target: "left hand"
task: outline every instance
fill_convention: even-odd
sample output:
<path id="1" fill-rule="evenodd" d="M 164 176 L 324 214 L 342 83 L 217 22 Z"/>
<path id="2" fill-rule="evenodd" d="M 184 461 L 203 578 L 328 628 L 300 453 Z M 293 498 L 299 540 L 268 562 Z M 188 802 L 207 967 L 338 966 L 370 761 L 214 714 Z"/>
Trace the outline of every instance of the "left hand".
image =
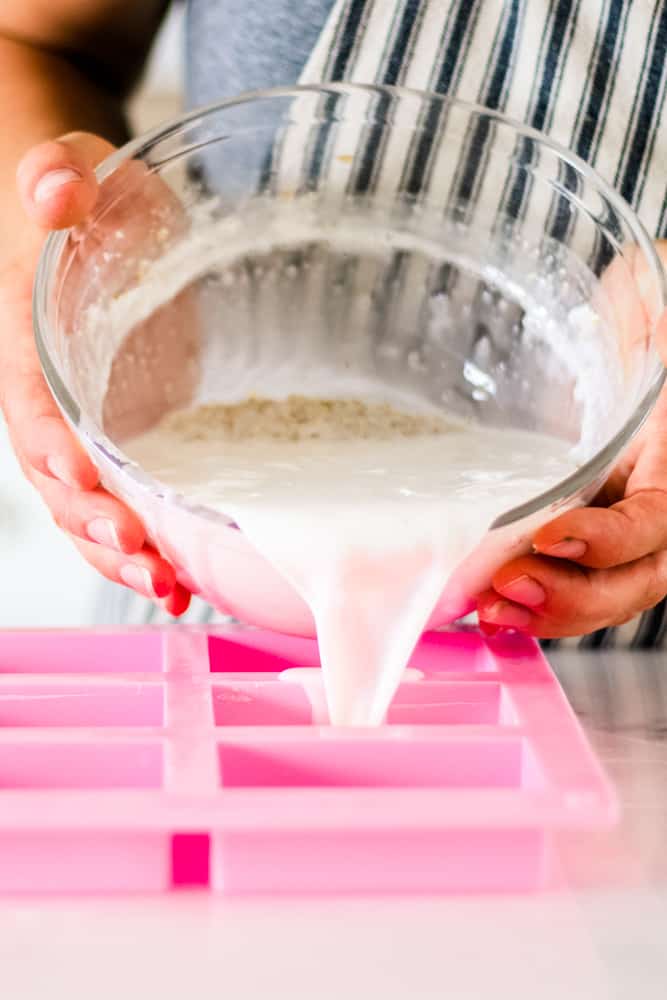
<path id="1" fill-rule="evenodd" d="M 483 631 L 495 631 L 498 627 L 515 628 L 543 639 L 583 635 L 604 627 L 620 625 L 655 605 L 667 594 L 667 386 L 663 391 L 645 427 L 610 476 L 592 506 L 569 511 L 539 529 L 533 539 L 534 554 L 515 559 L 498 570 L 492 581 L 492 588 L 478 597 L 478 614 Z M 663 360 L 667 360 L 667 316 L 663 316 L 658 325 L 657 337 Z"/>
<path id="2" fill-rule="evenodd" d="M 64 228 L 84 219 L 100 194 L 93 167 L 113 149 L 103 138 L 82 133 L 73 133 L 35 147 L 27 153 L 18 168 L 18 184 L 26 214 L 35 225 L 24 224 L 16 238 L 17 250 L 0 261 L 0 403 L 18 460 L 28 480 L 37 489 L 59 527 L 67 533 L 84 558 L 104 576 L 153 599 L 176 617 L 186 611 L 191 594 L 176 580 L 175 570 L 150 544 L 139 516 L 100 486 L 98 471 L 65 423 L 43 377 L 33 335 L 31 301 L 34 273 L 45 232 Z M 166 341 L 179 353 L 172 367 L 187 373 L 186 362 L 194 349 L 191 317 L 180 304 L 172 338 L 156 338 L 158 315 L 137 327 L 128 337 L 124 352 L 115 360 L 105 406 L 105 424 L 125 433 L 131 431 L 130 421 L 138 410 L 156 420 L 165 408 L 164 379 L 147 378 L 140 365 L 129 365 L 127 354 L 140 343 L 151 348 L 151 359 L 157 370 L 165 352 L 158 349 Z M 119 405 L 111 406 L 118 399 L 143 400 L 129 415 Z M 36 196 L 38 185 L 55 174 L 61 183 L 48 185 L 45 198 Z M 146 211 L 141 209 L 127 223 L 144 226 Z M 162 186 L 154 193 L 161 210 L 165 197 Z M 114 395 L 114 386 L 129 382 L 130 388 Z M 104 217 L 107 226 L 114 219 L 110 210 Z M 131 160 L 124 171 L 140 169 Z M 86 267 L 95 264 L 93 255 L 86 257 Z M 65 296 L 61 297 L 61 310 L 68 308 Z"/>

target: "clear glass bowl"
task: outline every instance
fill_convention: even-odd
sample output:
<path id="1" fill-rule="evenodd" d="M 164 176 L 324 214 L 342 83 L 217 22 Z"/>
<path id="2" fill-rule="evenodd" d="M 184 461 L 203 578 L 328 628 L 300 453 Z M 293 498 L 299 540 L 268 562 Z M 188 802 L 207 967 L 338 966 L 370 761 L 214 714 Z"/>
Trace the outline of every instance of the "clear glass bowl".
<path id="1" fill-rule="evenodd" d="M 322 363 L 373 376 L 474 421 L 546 432 L 580 443 L 581 464 L 576 474 L 499 519 L 449 583 L 430 624 L 440 625 L 465 612 L 502 560 L 526 550 L 535 527 L 567 507 L 588 502 L 652 408 L 665 377 L 651 334 L 666 302 L 665 276 L 650 239 L 629 207 L 591 168 L 547 138 L 490 110 L 434 95 L 398 89 L 339 85 L 252 93 L 187 115 L 129 144 L 100 165 L 100 201 L 84 226 L 49 236 L 39 264 L 34 293 L 34 328 L 45 375 L 63 413 L 100 469 L 104 485 L 139 512 L 155 545 L 175 564 L 182 582 L 221 609 L 245 621 L 293 633 L 313 634 L 312 617 L 300 597 L 251 547 L 231 519 L 180 498 L 126 459 L 122 443 L 176 407 L 228 399 L 251 371 L 255 390 L 280 365 L 298 360 L 307 374 Z"/>

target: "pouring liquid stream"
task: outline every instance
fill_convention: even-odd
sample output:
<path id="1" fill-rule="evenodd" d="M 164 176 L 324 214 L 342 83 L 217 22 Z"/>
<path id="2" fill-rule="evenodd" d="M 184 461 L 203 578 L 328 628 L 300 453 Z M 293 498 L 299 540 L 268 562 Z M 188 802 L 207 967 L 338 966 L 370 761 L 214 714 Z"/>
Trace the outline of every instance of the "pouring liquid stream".
<path id="1" fill-rule="evenodd" d="M 173 415 L 124 446 L 128 456 L 177 493 L 233 519 L 259 553 L 286 578 L 309 606 L 316 626 L 330 721 L 336 725 L 374 726 L 382 723 L 415 646 L 454 571 L 476 547 L 499 515 L 537 495 L 573 472 L 576 467 L 568 442 L 532 432 L 476 426 L 442 418 L 419 417 L 338 394 L 336 400 L 311 401 L 308 407 L 294 397 L 262 406 L 256 399 L 230 409 L 220 404 Z M 301 414 L 295 429 L 281 422 L 281 416 Z M 350 432 L 350 412 L 360 420 L 358 436 Z"/>

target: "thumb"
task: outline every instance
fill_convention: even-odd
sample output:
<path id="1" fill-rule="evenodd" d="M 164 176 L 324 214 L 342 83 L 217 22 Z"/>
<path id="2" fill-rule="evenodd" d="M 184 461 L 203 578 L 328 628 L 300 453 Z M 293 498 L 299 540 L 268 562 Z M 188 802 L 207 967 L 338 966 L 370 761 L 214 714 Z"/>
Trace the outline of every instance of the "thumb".
<path id="1" fill-rule="evenodd" d="M 95 167 L 114 150 L 113 146 L 101 137 L 89 133 L 73 132 L 55 140 L 43 143 L 32 148 L 24 155 L 17 168 L 17 188 L 23 207 L 29 218 L 41 228 L 48 230 L 68 228 L 81 222 L 92 209 L 97 199 L 98 186 L 94 171 Z"/>
<path id="2" fill-rule="evenodd" d="M 655 327 L 655 342 L 663 363 L 667 368 L 667 308 L 658 316 Z M 661 261 L 664 269 L 667 270 L 667 240 L 659 240 L 655 242 L 655 247 L 657 254 Z M 640 277 L 640 288 L 641 286 L 641 275 Z M 648 297 L 645 292 L 643 296 Z"/>

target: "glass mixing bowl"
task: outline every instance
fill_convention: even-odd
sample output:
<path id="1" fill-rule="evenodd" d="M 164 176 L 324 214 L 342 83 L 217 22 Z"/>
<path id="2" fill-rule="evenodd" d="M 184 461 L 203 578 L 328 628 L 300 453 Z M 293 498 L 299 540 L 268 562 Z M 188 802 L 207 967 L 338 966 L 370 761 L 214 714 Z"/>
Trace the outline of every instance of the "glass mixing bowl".
<path id="1" fill-rule="evenodd" d="M 181 582 L 222 610 L 244 621 L 292 633 L 313 634 L 313 621 L 303 600 L 249 544 L 232 520 L 177 495 L 126 459 L 123 443 L 174 408 L 262 391 L 282 365 L 301 365 L 305 393 L 322 367 L 373 376 L 428 403 L 484 424 L 531 429 L 578 442 L 580 465 L 575 475 L 499 518 L 449 582 L 430 624 L 441 625 L 466 612 L 500 563 L 528 548 L 533 530 L 560 510 L 588 502 L 650 411 L 665 377 L 651 334 L 665 304 L 665 276 L 650 239 L 628 205 L 584 163 L 543 135 L 484 108 L 425 93 L 397 89 L 340 85 L 260 91 L 189 114 L 125 146 L 101 165 L 99 204 L 83 226 L 48 237 L 38 269 L 34 297 L 35 335 L 46 378 L 65 416 L 99 468 L 104 485 L 139 513 L 155 546 L 176 566 Z"/>

